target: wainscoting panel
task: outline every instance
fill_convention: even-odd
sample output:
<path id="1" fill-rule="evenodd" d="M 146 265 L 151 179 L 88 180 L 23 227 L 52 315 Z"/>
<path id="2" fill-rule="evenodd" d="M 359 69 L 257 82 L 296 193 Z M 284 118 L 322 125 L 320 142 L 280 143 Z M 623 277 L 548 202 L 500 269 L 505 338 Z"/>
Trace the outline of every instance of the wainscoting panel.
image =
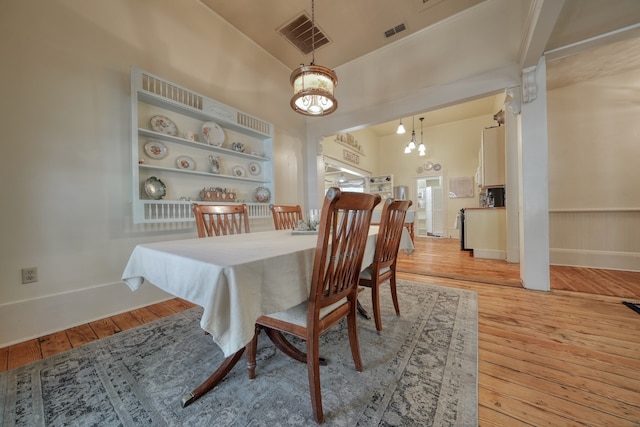
<path id="1" fill-rule="evenodd" d="M 640 271 L 640 209 L 584 209 L 580 210 L 550 210 L 550 256 L 551 264 L 636 271 Z"/>

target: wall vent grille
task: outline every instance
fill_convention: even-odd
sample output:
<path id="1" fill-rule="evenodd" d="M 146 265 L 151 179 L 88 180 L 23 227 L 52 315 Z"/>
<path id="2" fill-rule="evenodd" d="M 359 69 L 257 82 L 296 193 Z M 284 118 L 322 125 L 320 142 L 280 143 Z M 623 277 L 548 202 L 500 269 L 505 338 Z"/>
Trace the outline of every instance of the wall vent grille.
<path id="1" fill-rule="evenodd" d="M 385 31 L 384 33 L 386 38 L 388 38 L 395 35 L 400 32 L 406 30 L 406 25 L 402 23 L 392 28 Z"/>
<path id="2" fill-rule="evenodd" d="M 311 19 L 305 13 L 295 18 L 277 30 L 283 36 L 305 55 L 307 55 L 312 52 L 312 24 Z M 324 33 L 315 25 L 315 47 L 316 49 L 330 42 Z"/>

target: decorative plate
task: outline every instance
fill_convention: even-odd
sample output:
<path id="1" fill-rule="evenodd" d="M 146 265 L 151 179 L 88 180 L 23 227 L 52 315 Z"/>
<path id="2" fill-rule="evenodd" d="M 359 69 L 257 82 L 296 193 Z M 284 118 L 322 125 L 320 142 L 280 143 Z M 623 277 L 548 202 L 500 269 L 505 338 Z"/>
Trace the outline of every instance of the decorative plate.
<path id="1" fill-rule="evenodd" d="M 176 160 L 176 167 L 179 169 L 194 170 L 195 168 L 195 164 L 194 160 L 190 157 L 186 156 L 179 156 Z"/>
<path id="2" fill-rule="evenodd" d="M 157 200 L 162 199 L 166 194 L 166 186 L 161 180 L 154 176 L 152 176 L 145 181 L 144 186 L 145 193 L 152 199 Z"/>
<path id="3" fill-rule="evenodd" d="M 157 132 L 173 136 L 178 136 L 178 130 L 176 124 L 170 119 L 164 116 L 160 115 L 156 115 L 150 118 L 150 122 L 152 129 Z"/>
<path id="4" fill-rule="evenodd" d="M 215 122 L 205 122 L 202 127 L 202 133 L 204 138 L 204 142 L 206 142 L 211 145 L 218 146 L 222 146 L 225 136 L 223 129 Z"/>
<path id="5" fill-rule="evenodd" d="M 263 203 L 267 203 L 270 201 L 271 195 L 270 191 L 268 188 L 264 187 L 257 187 L 254 193 L 254 196 L 257 202 Z"/>
<path id="6" fill-rule="evenodd" d="M 439 171 L 441 169 L 441 165 L 437 163 L 433 165 L 433 168 L 435 171 Z"/>
<path id="7" fill-rule="evenodd" d="M 241 166 L 234 166 L 232 170 L 232 172 L 233 176 L 238 177 L 245 177 L 246 175 L 246 170 Z"/>
<path id="8" fill-rule="evenodd" d="M 423 171 L 424 171 L 422 166 L 419 166 L 418 168 L 417 166 L 416 173 L 421 174 L 419 173 L 423 173 Z"/>
<path id="9" fill-rule="evenodd" d="M 255 162 L 251 162 L 248 166 L 249 173 L 252 175 L 259 175 L 261 172 L 261 167 L 259 163 Z"/>
<path id="10" fill-rule="evenodd" d="M 156 159 L 162 159 L 167 155 L 168 151 L 166 146 L 162 143 L 154 140 L 149 140 L 144 146 L 144 150 L 147 155 L 151 158 Z"/>
<path id="11" fill-rule="evenodd" d="M 428 162 L 424 164 L 424 169 L 428 171 L 429 170 L 433 169 L 433 164 L 432 162 Z"/>

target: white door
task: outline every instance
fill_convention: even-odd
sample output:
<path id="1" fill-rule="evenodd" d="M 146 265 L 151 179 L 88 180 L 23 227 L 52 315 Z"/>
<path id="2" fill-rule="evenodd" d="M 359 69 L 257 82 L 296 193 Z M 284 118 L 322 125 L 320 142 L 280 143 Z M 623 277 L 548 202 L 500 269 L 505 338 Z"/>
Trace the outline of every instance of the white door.
<path id="1" fill-rule="evenodd" d="M 435 175 L 422 178 L 418 178 L 416 182 L 418 206 L 416 210 L 417 212 L 417 235 L 422 236 L 435 236 L 442 237 L 444 234 L 444 198 L 443 179 L 442 175 Z"/>
<path id="2" fill-rule="evenodd" d="M 433 226 L 432 235 L 439 237 L 442 237 L 444 234 L 444 191 L 442 185 L 431 187 L 432 192 L 432 210 L 431 214 L 433 219 Z"/>

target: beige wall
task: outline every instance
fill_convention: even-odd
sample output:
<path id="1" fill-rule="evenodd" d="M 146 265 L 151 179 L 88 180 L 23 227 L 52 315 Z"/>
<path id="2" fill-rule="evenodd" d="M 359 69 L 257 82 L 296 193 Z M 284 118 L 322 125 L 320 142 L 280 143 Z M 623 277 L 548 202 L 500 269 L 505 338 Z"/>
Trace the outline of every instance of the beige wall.
<path id="1" fill-rule="evenodd" d="M 345 164 L 345 165 L 364 172 L 368 171 L 372 175 L 376 175 L 379 166 L 378 151 L 378 137 L 369 129 L 348 132 L 362 149 L 361 152 L 350 146 L 336 142 L 336 135 L 332 135 L 323 139 L 322 144 L 322 154 L 337 160 Z M 358 155 L 359 159 L 357 163 L 344 158 L 344 151 Z"/>
<path id="2" fill-rule="evenodd" d="M 419 174 L 416 169 L 427 162 L 440 163 L 442 168 L 440 172 L 444 178 L 445 206 L 445 215 L 444 219 L 445 237 L 458 237 L 458 232 L 455 228 L 456 215 L 462 207 L 478 207 L 478 193 L 474 183 L 474 198 L 448 199 L 448 180 L 452 177 L 474 177 L 478 166 L 482 129 L 496 124 L 491 115 L 486 115 L 434 126 L 424 126 L 424 141 L 427 148 L 427 156 L 419 157 L 416 151 L 410 154 L 404 154 L 403 151 L 410 138 L 410 132 L 403 135 L 392 135 L 380 138 L 379 151 L 379 172 L 383 174 L 389 173 L 394 175 L 394 185 L 404 185 L 409 186 L 410 198 L 415 201 L 416 195 L 416 179 L 423 176 L 436 175 L 436 171 L 425 171 Z M 417 131 L 417 139 L 420 140 L 419 131 Z"/>
<path id="3" fill-rule="evenodd" d="M 640 166 L 640 106 L 636 96 L 640 91 L 640 81 L 637 70 L 583 79 L 577 82 L 548 91 L 550 249 L 550 260 L 553 264 L 640 271 Z M 598 72 L 613 70 L 618 64 L 607 62 L 598 64 Z M 577 55 L 566 60 L 578 67 L 584 57 Z M 552 63 L 548 68 L 550 79 L 558 78 Z"/>
<path id="4" fill-rule="evenodd" d="M 585 81 L 549 91 L 548 97 L 549 151 L 549 209 L 585 209 L 640 208 L 640 117 L 640 102 L 636 101 L 640 89 L 640 79 L 638 71 L 634 71 Z M 554 72 L 551 66 L 549 72 Z"/>
<path id="5" fill-rule="evenodd" d="M 0 6 L 0 56 L 3 62 L 0 83 L 0 114 L 2 155 L 0 159 L 2 214 L 0 225 L 0 346 L 33 337 L 156 301 L 167 296 L 149 285 L 134 293 L 119 280 L 133 246 L 144 242 L 195 236 L 193 225 L 133 227 L 131 220 L 129 138 L 130 118 L 129 65 L 138 67 L 271 122 L 275 127 L 274 155 L 277 203 L 303 200 L 304 184 L 299 178 L 303 172 L 305 120 L 289 108 L 289 70 L 246 39 L 195 0 L 112 0 L 105 2 L 78 0 L 3 0 Z M 38 266 L 39 282 L 27 285 L 20 284 L 20 268 Z"/>

